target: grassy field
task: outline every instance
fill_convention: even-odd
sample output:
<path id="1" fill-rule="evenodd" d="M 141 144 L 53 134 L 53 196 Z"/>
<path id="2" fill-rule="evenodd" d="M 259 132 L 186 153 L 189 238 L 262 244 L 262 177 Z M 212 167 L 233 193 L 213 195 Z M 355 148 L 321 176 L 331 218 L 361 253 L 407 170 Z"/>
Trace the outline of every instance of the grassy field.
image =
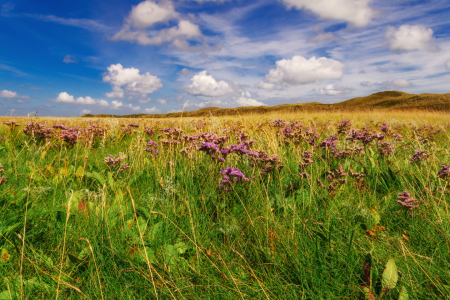
<path id="1" fill-rule="evenodd" d="M 0 117 L 0 299 L 386 299 L 448 299 L 450 295 L 450 207 L 448 187 L 450 180 L 450 125 L 448 112 L 385 112 L 329 112 L 253 115 L 248 116 L 164 119 L 20 118 Z"/>

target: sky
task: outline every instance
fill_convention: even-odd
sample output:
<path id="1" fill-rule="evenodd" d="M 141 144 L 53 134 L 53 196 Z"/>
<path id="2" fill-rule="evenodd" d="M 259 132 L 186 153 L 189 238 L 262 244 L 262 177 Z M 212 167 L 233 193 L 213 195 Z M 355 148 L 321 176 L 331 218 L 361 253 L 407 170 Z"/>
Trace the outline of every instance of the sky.
<path id="1" fill-rule="evenodd" d="M 41 116 L 79 116 L 85 114 L 112 114 L 163 113 L 195 110 L 206 107 L 232 107 L 314 102 L 333 103 L 382 91 L 395 90 L 411 93 L 450 93 L 450 1 L 444 0 L 192 0 L 167 1 L 93 0 L 62 1 L 50 0 L 34 0 L 0 1 L 0 115 L 25 116 L 32 113 Z"/>

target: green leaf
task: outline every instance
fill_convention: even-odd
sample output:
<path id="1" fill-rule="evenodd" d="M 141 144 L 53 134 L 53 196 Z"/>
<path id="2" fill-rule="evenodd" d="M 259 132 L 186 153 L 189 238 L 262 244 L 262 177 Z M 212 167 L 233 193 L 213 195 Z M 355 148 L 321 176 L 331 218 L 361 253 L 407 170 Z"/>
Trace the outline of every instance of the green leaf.
<path id="1" fill-rule="evenodd" d="M 7 249 L 5 248 L 3 248 L 1 252 L 0 261 L 1 264 L 6 263 L 10 260 L 10 255 Z"/>
<path id="2" fill-rule="evenodd" d="M 11 300 L 16 298 L 16 294 L 15 293 L 11 291 L 11 293 L 10 295 L 10 291 L 7 290 L 0 293 L 0 300 Z"/>
<path id="3" fill-rule="evenodd" d="M 155 261 L 155 255 L 154 251 L 150 248 L 149 247 L 145 247 L 145 251 L 140 251 L 140 256 L 142 261 L 145 262 L 147 261 L 145 257 L 145 252 L 147 255 L 147 257 L 150 263 L 154 263 Z"/>
<path id="4" fill-rule="evenodd" d="M 77 177 L 82 178 L 84 176 L 85 172 L 84 168 L 81 166 L 79 166 L 75 174 Z"/>
<path id="5" fill-rule="evenodd" d="M 375 296 L 374 295 L 371 290 L 367 287 L 361 287 L 362 290 L 365 296 L 365 299 L 368 300 L 376 300 Z"/>
<path id="6" fill-rule="evenodd" d="M 403 286 L 402 286 L 398 300 L 409 300 L 409 296 L 407 292 L 407 289 Z"/>
<path id="7" fill-rule="evenodd" d="M 71 263 L 72 262 L 74 264 L 79 264 L 85 261 L 83 260 L 85 259 L 81 259 L 76 256 L 76 255 L 69 253 L 68 252 L 68 257 Z"/>
<path id="8" fill-rule="evenodd" d="M 98 173 L 94 171 L 94 172 L 90 173 L 92 172 L 87 172 L 87 177 L 96 179 L 99 183 L 103 186 L 105 182 L 105 180 L 102 175 L 101 175 Z"/>
<path id="9" fill-rule="evenodd" d="M 394 259 L 390 259 L 386 264 L 386 268 L 383 272 L 382 277 L 382 288 L 385 289 L 391 289 L 395 288 L 396 285 L 398 280 L 398 273 L 396 264 Z"/>
<path id="10" fill-rule="evenodd" d="M 110 188 L 114 188 L 114 182 L 111 172 L 108 172 L 107 176 L 108 178 L 108 184 L 112 187 Z"/>
<path id="11" fill-rule="evenodd" d="M 183 242 L 179 242 L 175 244 L 174 245 L 177 250 L 178 254 L 180 254 L 180 255 L 184 253 L 188 250 L 188 246 Z"/>
<path id="12" fill-rule="evenodd" d="M 165 252 L 164 257 L 166 263 L 169 264 L 173 264 L 178 258 L 178 253 L 177 248 L 173 245 L 165 245 L 164 248 Z"/>
<path id="13" fill-rule="evenodd" d="M 138 223 L 141 234 L 144 235 L 144 234 L 147 229 L 147 221 L 142 218 L 143 217 L 138 217 Z"/>

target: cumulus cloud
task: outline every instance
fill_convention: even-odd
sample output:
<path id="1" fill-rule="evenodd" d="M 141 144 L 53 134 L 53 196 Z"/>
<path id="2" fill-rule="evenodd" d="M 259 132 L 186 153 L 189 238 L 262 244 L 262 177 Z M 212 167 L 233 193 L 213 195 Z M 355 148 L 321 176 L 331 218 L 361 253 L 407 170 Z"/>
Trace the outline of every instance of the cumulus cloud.
<path id="1" fill-rule="evenodd" d="M 63 60 L 64 63 L 78 63 L 78 59 L 77 61 L 73 55 L 66 55 Z"/>
<path id="2" fill-rule="evenodd" d="M 141 99 L 137 101 L 142 104 L 148 103 L 152 101 L 151 98 L 146 98 L 148 99 Z"/>
<path id="3" fill-rule="evenodd" d="M 248 92 L 241 91 L 241 95 L 240 97 L 236 99 L 236 103 L 241 106 L 261 106 L 265 105 L 265 104 L 256 100 L 251 98 L 251 94 Z"/>
<path id="4" fill-rule="evenodd" d="M 167 100 L 165 99 L 160 98 L 160 99 L 157 100 L 158 103 L 163 104 L 167 104 Z"/>
<path id="5" fill-rule="evenodd" d="M 345 95 L 351 93 L 353 90 L 353 88 L 346 87 L 337 85 L 332 85 L 330 84 L 323 88 L 319 89 L 318 93 L 321 95 L 329 95 L 334 96 Z"/>
<path id="6" fill-rule="evenodd" d="M 83 109 L 81 112 L 81 114 L 84 114 L 82 115 L 86 114 L 90 114 L 91 112 L 91 111 L 87 109 Z"/>
<path id="7" fill-rule="evenodd" d="M 118 100 L 115 100 L 111 102 L 111 104 L 113 109 L 118 109 L 123 106 L 123 103 L 122 102 Z"/>
<path id="8" fill-rule="evenodd" d="M 234 92 L 234 89 L 226 82 L 222 80 L 217 82 L 211 75 L 207 74 L 207 71 L 202 71 L 191 78 L 192 83 L 184 88 L 188 93 L 192 95 L 212 97 L 223 96 L 228 95 Z"/>
<path id="9" fill-rule="evenodd" d="M 0 90 L 0 98 L 14 98 L 18 97 L 18 96 L 17 92 L 10 91 L 6 90 L 2 90 L 1 92 Z"/>
<path id="10" fill-rule="evenodd" d="M 445 64 L 446 69 L 449 70 L 450 70 L 450 60 L 447 60 Z"/>
<path id="11" fill-rule="evenodd" d="M 343 75 L 343 70 L 345 69 L 345 65 L 339 61 L 323 57 L 317 58 L 314 56 L 309 59 L 307 59 L 301 56 L 295 56 L 291 59 L 283 59 L 276 62 L 276 68 L 269 71 L 269 74 L 266 75 L 264 81 L 260 82 L 259 87 L 265 89 L 272 89 L 277 85 L 300 85 L 317 82 L 327 79 L 340 79 Z"/>
<path id="12" fill-rule="evenodd" d="M 282 0 L 288 9 L 292 8 L 309 10 L 321 18 L 326 19 L 345 21 L 350 23 L 357 27 L 365 27 L 377 13 L 369 6 L 370 0 Z"/>
<path id="13" fill-rule="evenodd" d="M 115 64 L 108 67 L 108 72 L 103 74 L 103 81 L 111 84 L 112 88 L 112 92 L 105 94 L 109 98 L 114 98 L 119 99 L 123 98 L 125 94 L 138 97 L 145 97 L 150 94 L 163 87 L 161 80 L 157 76 L 153 76 L 148 72 L 141 75 L 139 69 L 133 68 L 125 68 L 120 64 Z"/>
<path id="14" fill-rule="evenodd" d="M 174 9 L 173 3 L 170 1 L 168 1 L 157 3 L 148 0 L 140 3 L 136 6 L 133 7 L 131 11 L 127 20 L 128 23 L 137 28 L 146 28 L 151 26 L 156 23 L 161 22 L 168 21 L 172 19 L 178 18 L 178 13 Z"/>
<path id="15" fill-rule="evenodd" d="M 20 99 L 29 99 L 30 97 L 28 96 L 20 95 L 16 92 L 11 91 L 7 90 L 3 90 L 1 91 L 0 92 L 0 98 L 3 98 L 7 100 Z M 18 101 L 19 103 L 23 103 L 23 101 L 19 100 Z"/>
<path id="16" fill-rule="evenodd" d="M 431 28 L 427 28 L 421 25 L 403 25 L 398 28 L 393 27 L 389 26 L 385 36 L 388 41 L 389 47 L 391 51 L 413 51 L 417 50 L 426 51 L 436 51 L 440 49 L 434 44 L 435 40 L 433 36 L 433 31 Z"/>
<path id="17" fill-rule="evenodd" d="M 74 96 L 70 95 L 66 92 L 61 92 L 55 100 L 53 100 L 54 102 L 71 104 L 90 105 L 94 105 L 105 106 L 105 107 L 109 106 L 108 102 L 104 100 L 97 100 L 90 97 L 89 96 L 83 97 L 74 98 Z"/>
<path id="18" fill-rule="evenodd" d="M 190 39 L 199 39 L 202 35 L 199 26 L 187 20 L 180 19 L 180 15 L 174 9 L 173 3 L 169 1 L 156 2 L 147 0 L 133 7 L 129 15 L 125 20 L 124 24 L 120 30 L 111 38 L 114 40 L 134 41 L 142 45 L 160 45 L 164 43 L 168 43 L 177 49 L 188 50 L 192 49 L 188 41 Z M 170 21 L 171 20 L 179 20 L 178 25 L 170 28 L 161 29 L 158 33 L 154 30 L 147 30 L 158 23 Z"/>
<path id="19" fill-rule="evenodd" d="M 160 113 L 161 111 L 155 107 L 151 107 L 153 108 L 148 108 L 144 109 L 144 112 L 147 113 L 152 114 L 156 113 Z"/>
<path id="20" fill-rule="evenodd" d="M 397 79 L 393 80 L 385 81 L 381 82 L 381 86 L 386 87 L 409 87 L 413 85 L 412 83 L 404 79 Z"/>

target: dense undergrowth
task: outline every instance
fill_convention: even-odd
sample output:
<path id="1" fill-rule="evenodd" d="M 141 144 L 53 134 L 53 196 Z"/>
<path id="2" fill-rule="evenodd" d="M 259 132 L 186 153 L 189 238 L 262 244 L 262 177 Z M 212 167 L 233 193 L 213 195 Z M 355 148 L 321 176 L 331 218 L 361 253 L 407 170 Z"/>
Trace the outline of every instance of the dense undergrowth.
<path id="1" fill-rule="evenodd" d="M 98 121 L 69 119 L 63 124 L 35 119 L 5 122 L 0 128 L 0 213 L 0 299 L 46 299 L 50 298 L 95 299 L 363 299 L 444 299 L 450 295 L 450 224 L 448 184 L 450 179 L 449 156 L 450 127 L 446 124 L 435 125 L 392 123 L 353 124 L 347 120 L 319 123 L 313 121 L 277 120 L 248 121 L 211 118 L 206 119 L 169 121 L 103 119 Z"/>

